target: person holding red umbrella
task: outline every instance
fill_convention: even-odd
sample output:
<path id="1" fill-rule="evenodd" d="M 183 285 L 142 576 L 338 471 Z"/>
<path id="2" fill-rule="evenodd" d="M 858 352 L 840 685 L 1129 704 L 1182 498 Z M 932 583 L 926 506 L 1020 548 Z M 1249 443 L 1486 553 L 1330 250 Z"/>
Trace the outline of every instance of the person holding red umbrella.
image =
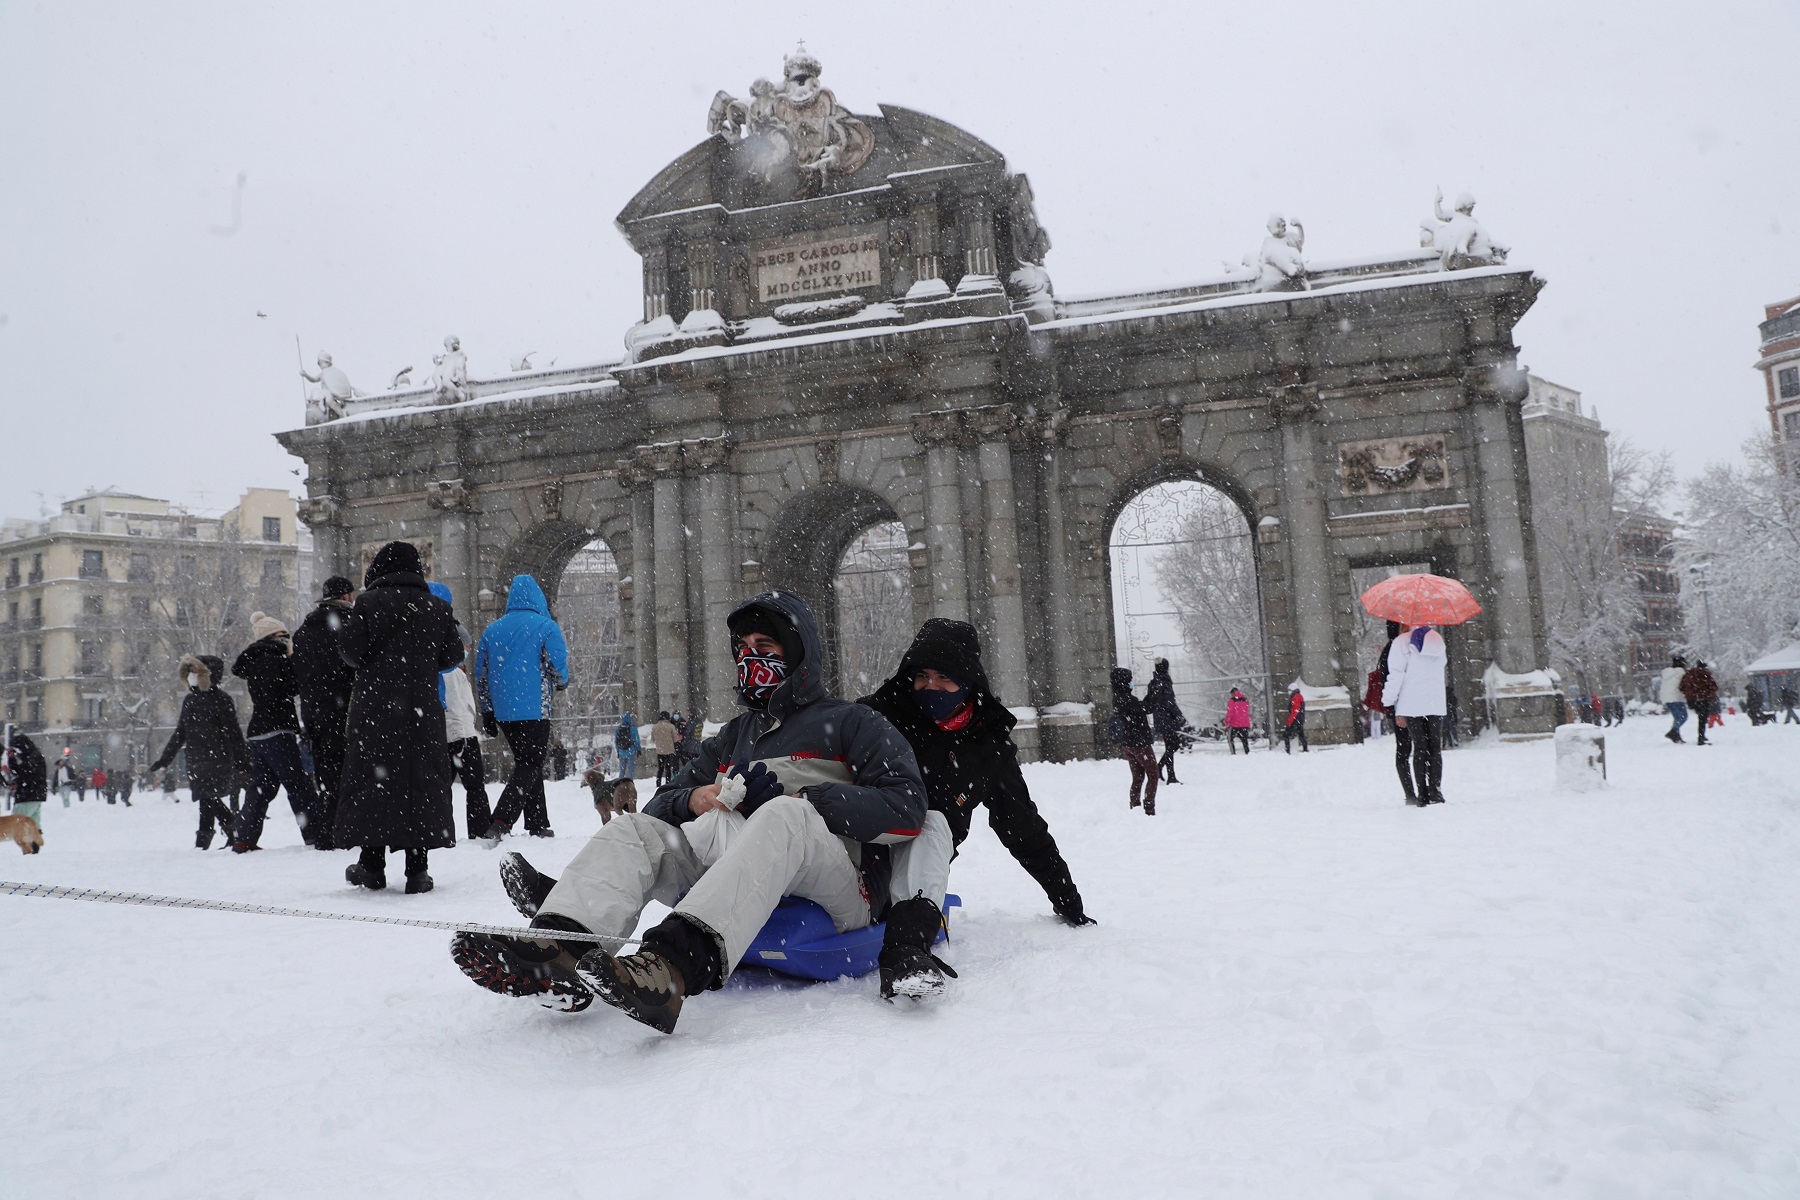
<path id="1" fill-rule="evenodd" d="M 1445 801 L 1441 791 L 1443 727 L 1447 710 L 1446 691 L 1447 647 L 1435 625 L 1458 624 L 1481 612 L 1481 607 L 1460 581 L 1428 573 L 1408 573 L 1387 579 L 1364 592 L 1361 599 L 1366 612 L 1403 626 L 1386 653 L 1386 674 L 1381 703 L 1393 716 L 1401 749 L 1411 749 L 1412 779 L 1402 764 L 1400 774 L 1409 805 L 1420 806 Z"/>

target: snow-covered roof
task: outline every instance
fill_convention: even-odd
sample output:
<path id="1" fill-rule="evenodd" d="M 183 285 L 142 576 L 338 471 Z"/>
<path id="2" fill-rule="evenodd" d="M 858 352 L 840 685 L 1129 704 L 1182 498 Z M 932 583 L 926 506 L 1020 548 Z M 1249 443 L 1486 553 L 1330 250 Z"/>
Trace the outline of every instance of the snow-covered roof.
<path id="1" fill-rule="evenodd" d="M 1778 673 L 1800 671 L 1800 642 L 1795 642 L 1779 650 L 1766 655 L 1751 663 L 1746 669 L 1747 673 L 1754 674 Z"/>

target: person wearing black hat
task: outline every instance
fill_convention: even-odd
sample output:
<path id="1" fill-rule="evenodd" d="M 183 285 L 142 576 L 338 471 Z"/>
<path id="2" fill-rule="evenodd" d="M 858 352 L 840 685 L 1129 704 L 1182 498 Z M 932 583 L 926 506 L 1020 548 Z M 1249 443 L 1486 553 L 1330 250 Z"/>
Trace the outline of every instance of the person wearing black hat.
<path id="1" fill-rule="evenodd" d="M 1063 856 L 1029 793 L 1010 734 L 1017 719 L 994 694 L 981 661 L 978 632 L 966 622 L 933 617 L 920 628 L 892 677 L 861 703 L 886 717 L 914 749 L 931 806 L 920 836 L 893 851 L 894 871 L 880 963 L 882 997 L 925 998 L 942 992 L 946 967 L 929 952 L 942 922 L 941 911 L 952 859 L 968 835 L 976 809 L 985 807 L 990 828 L 1013 857 L 1042 886 L 1057 916 L 1072 926 L 1092 924 Z"/>
<path id="2" fill-rule="evenodd" d="M 865 928 L 881 916 L 890 895 L 889 847 L 918 836 L 928 811 L 925 791 L 911 747 L 885 718 L 865 707 L 826 695 L 822 643 L 809 606 L 792 593 L 770 591 L 743 603 L 726 619 L 737 667 L 737 696 L 746 709 L 701 744 L 699 757 L 657 792 L 642 813 L 619 812 L 592 837 L 556 881 L 547 880 L 513 854 L 501 867 L 509 895 L 543 933 L 542 940 L 459 932 L 451 943 L 458 968 L 484 988 L 570 1011 L 585 1009 L 596 998 L 663 1032 L 672 1032 L 685 998 L 724 985 L 784 895 L 802 896 L 825 909 L 839 933 Z M 557 943 L 556 930 L 629 937 L 651 898 L 671 906 L 674 912 L 644 935 L 637 953 L 617 958 L 582 942 Z"/>
<path id="3" fill-rule="evenodd" d="M 1148 709 L 1132 692 L 1132 670 L 1115 666 L 1110 673 L 1112 714 L 1109 724 L 1111 736 L 1131 770 L 1130 808 L 1138 808 L 1141 804 L 1145 815 L 1155 816 L 1155 802 L 1160 779 Z"/>
<path id="4" fill-rule="evenodd" d="M 389 849 L 405 850 L 406 893 L 429 892 L 434 884 L 427 871 L 429 850 L 455 845 L 450 766 L 443 708 L 438 698 L 439 673 L 458 665 L 465 653 L 452 607 L 428 591 L 418 550 L 407 542 L 390 542 L 375 557 L 365 574 L 365 590 L 341 620 L 336 639 L 341 656 L 357 671 L 345 728 L 345 755 L 332 842 L 338 848 L 362 847 L 360 859 L 346 870 L 346 881 L 375 891 L 386 886 L 385 857 Z"/>
<path id="5" fill-rule="evenodd" d="M 331 849 L 331 831 L 335 823 L 336 802 L 344 756 L 344 730 L 356 672 L 337 650 L 337 632 L 355 601 L 355 587 L 347 577 L 331 576 L 324 584 L 321 599 L 293 634 L 293 670 L 298 682 L 300 719 L 314 767 L 319 816 L 313 844 L 319 849 Z"/>

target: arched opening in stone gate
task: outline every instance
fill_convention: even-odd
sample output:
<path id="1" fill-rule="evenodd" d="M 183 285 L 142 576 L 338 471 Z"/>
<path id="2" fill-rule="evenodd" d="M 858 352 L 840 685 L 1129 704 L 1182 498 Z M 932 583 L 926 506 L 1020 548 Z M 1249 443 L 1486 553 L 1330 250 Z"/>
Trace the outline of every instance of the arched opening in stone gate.
<path id="1" fill-rule="evenodd" d="M 595 538 L 575 551 L 564 566 L 554 591 L 553 614 L 561 626 L 568 648 L 571 683 L 556 705 L 554 733 L 571 753 L 571 761 L 585 765 L 596 751 L 610 764 L 614 734 L 625 699 L 625 655 L 619 596 L 620 571 L 614 555 L 604 539 Z"/>
<path id="2" fill-rule="evenodd" d="M 867 694 L 893 671 L 915 628 L 911 570 L 906 529 L 887 502 L 873 492 L 844 485 L 829 485 L 807 491 L 786 507 L 764 541 L 764 585 L 793 591 L 809 603 L 819 624 L 827 659 L 825 678 L 835 693 L 853 698 Z"/>
<path id="3" fill-rule="evenodd" d="M 1254 737 L 1271 729 L 1272 705 L 1286 682 L 1270 679 L 1254 538 L 1244 507 L 1228 493 L 1190 476 L 1156 481 L 1132 494 L 1121 507 L 1109 532 L 1109 567 L 1113 614 L 1114 664 L 1130 668 L 1140 697 L 1158 657 L 1169 659 L 1177 702 L 1192 725 L 1207 736 L 1218 736 L 1232 688 L 1242 688 L 1252 701 Z"/>

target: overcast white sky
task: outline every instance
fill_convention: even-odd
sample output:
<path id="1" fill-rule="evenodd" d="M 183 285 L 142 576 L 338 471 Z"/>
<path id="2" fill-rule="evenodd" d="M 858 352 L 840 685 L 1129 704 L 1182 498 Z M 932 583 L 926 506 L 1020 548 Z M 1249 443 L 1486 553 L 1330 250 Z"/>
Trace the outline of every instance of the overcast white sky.
<path id="1" fill-rule="evenodd" d="M 1726 456 L 1765 420 L 1754 362 L 1761 305 L 1800 292 L 1800 139 L 1792 125 L 1800 62 L 1800 8 L 1792 3 L 1224 4 L 1038 3 L 413 5 L 0 3 L 0 516 L 23 515 L 94 484 L 223 508 L 247 485 L 300 486 L 271 433 L 303 421 L 294 347 L 331 350 L 357 386 L 373 389 L 410 363 L 422 378 L 444 333 L 461 334 L 476 376 L 497 374 L 526 349 L 565 363 L 614 359 L 638 310 L 638 267 L 611 218 L 652 174 L 702 137 L 708 100 L 719 87 L 741 94 L 803 36 L 842 103 L 861 112 L 888 101 L 966 126 L 1030 174 L 1055 246 L 1047 265 L 1064 296 L 1205 278 L 1257 245 L 1270 210 L 1299 215 L 1317 260 L 1413 248 L 1435 186 L 1476 192 L 1481 219 L 1549 284 L 1517 333 L 1525 364 L 1584 393 L 1613 431 L 1675 454 L 1684 473 Z"/>

